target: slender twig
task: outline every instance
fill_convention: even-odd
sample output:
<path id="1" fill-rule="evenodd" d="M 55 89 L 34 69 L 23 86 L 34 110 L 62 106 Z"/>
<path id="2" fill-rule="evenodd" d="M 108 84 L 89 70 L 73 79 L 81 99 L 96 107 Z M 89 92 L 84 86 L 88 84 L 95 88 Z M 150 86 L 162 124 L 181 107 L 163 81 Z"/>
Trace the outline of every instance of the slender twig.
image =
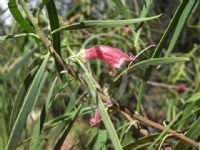
<path id="1" fill-rule="evenodd" d="M 162 125 L 157 123 L 142 116 L 138 114 L 134 114 L 131 118 L 131 116 L 129 112 L 126 111 L 128 110 L 121 110 L 120 108 L 120 111 L 127 119 L 128 120 L 131 122 L 135 120 L 137 120 L 147 125 L 162 131 L 166 131 L 167 132 L 173 136 L 185 142 L 198 148 L 199 147 L 199 143 L 189 138 L 182 134 L 178 133 L 177 132 Z"/>
<path id="2" fill-rule="evenodd" d="M 176 89 L 177 86 L 173 84 L 169 84 L 153 81 L 149 80 L 145 82 L 147 83 L 147 84 L 151 86 L 163 88 L 172 89 Z M 136 80 L 142 81 L 142 79 L 138 77 L 133 75 L 132 77 L 135 81 Z M 189 92 L 195 91 L 191 88 L 187 87 L 186 90 L 187 91 L 191 91 Z"/>

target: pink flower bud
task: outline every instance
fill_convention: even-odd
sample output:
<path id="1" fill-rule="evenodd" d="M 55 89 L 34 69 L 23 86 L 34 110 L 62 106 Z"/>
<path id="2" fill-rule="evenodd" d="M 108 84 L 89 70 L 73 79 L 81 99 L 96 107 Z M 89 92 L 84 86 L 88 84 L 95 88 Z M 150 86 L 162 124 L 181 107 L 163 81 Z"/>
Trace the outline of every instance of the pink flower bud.
<path id="1" fill-rule="evenodd" d="M 125 33 L 130 34 L 131 32 L 131 28 L 129 27 L 125 27 L 124 30 Z"/>
<path id="2" fill-rule="evenodd" d="M 186 88 L 185 84 L 181 83 L 181 84 L 176 85 L 176 91 L 179 93 L 181 93 L 185 91 L 186 89 Z"/>
<path id="3" fill-rule="evenodd" d="M 94 46 L 86 50 L 85 54 L 84 59 L 88 60 L 93 59 L 98 59 L 102 60 L 108 64 L 111 67 L 112 71 L 111 70 L 110 75 L 114 75 L 116 71 L 114 70 L 117 68 L 121 68 L 125 63 L 125 62 L 133 60 L 133 56 L 131 54 L 130 56 L 124 53 L 120 50 L 112 47 L 101 45 L 96 45 L 98 46 Z"/>
<path id="4" fill-rule="evenodd" d="M 95 126 L 99 124 L 101 117 L 98 109 L 96 109 L 94 118 L 90 119 L 90 125 Z"/>

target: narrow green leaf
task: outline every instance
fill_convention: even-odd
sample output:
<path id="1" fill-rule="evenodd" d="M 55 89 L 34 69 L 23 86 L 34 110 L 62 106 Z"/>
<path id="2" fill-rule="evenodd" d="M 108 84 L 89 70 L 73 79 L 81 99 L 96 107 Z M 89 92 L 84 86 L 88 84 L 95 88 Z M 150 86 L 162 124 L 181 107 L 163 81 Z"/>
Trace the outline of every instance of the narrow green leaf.
<path id="1" fill-rule="evenodd" d="M 5 75 L 3 75 L 3 80 L 7 80 L 13 77 L 20 68 L 27 64 L 27 61 L 32 57 L 36 50 L 37 49 L 34 49 L 32 50 L 20 59 Z"/>
<path id="2" fill-rule="evenodd" d="M 3 137 L 1 135 L 0 140 L 0 149 L 4 149 Z"/>
<path id="3" fill-rule="evenodd" d="M 65 139 L 73 125 L 79 114 L 81 109 L 81 105 L 79 105 L 79 106 L 75 112 L 73 118 L 71 119 L 61 135 L 60 136 L 58 140 L 55 145 L 54 150 L 60 150 L 61 147 Z"/>
<path id="4" fill-rule="evenodd" d="M 135 150 L 139 149 L 144 148 L 149 145 L 153 143 L 153 142 L 159 135 L 160 134 L 156 134 L 152 135 L 149 135 L 149 136 L 138 139 L 137 140 L 132 142 L 128 144 L 123 147 L 123 150 L 131 150 L 129 149 L 134 150 Z"/>
<path id="5" fill-rule="evenodd" d="M 46 123 L 45 123 L 44 127 L 45 126 L 44 128 L 48 127 L 46 126 L 51 126 L 53 124 L 58 124 L 58 123 L 63 121 L 64 119 L 66 121 L 72 118 L 74 114 L 74 111 L 71 112 L 67 113 L 66 113 L 61 116 L 54 118 Z M 96 106 L 91 106 L 93 107 L 85 107 L 81 109 L 80 114 L 83 115 L 90 113 L 90 112 L 96 108 Z"/>
<path id="6" fill-rule="evenodd" d="M 185 57 L 171 57 L 167 58 L 157 58 L 145 60 L 131 66 L 126 69 L 117 76 L 114 80 L 115 81 L 119 79 L 119 77 L 128 72 L 129 73 L 133 72 L 135 70 L 139 69 L 143 69 L 150 66 L 163 65 L 174 63 L 178 63 L 186 61 L 189 61 L 189 58 Z"/>
<path id="7" fill-rule="evenodd" d="M 127 8 L 126 9 L 121 0 L 114 0 L 112 1 L 116 4 L 117 8 L 117 12 L 118 10 L 126 19 L 130 19 L 131 17 L 131 15 Z"/>
<path id="8" fill-rule="evenodd" d="M 149 10 L 151 9 L 153 0 L 145 0 L 145 4 L 143 6 L 140 16 L 140 18 L 145 18 L 148 14 Z M 135 39 L 134 44 L 135 47 L 139 47 L 137 45 L 139 40 L 140 34 L 142 30 L 143 23 L 140 23 L 139 27 L 139 31 L 138 29 L 135 35 Z"/>
<path id="9" fill-rule="evenodd" d="M 37 122 L 33 129 L 31 141 L 29 148 L 29 150 L 36 150 L 38 148 L 38 144 L 40 140 L 40 124 L 41 123 Z"/>
<path id="10" fill-rule="evenodd" d="M 97 99 L 99 99 L 98 104 L 99 111 L 102 118 L 104 124 L 108 132 L 110 138 L 115 149 L 116 150 L 122 150 L 122 146 L 119 139 L 115 129 L 112 122 L 111 121 L 109 116 L 105 108 L 103 103 L 102 102 L 100 98 Z"/>
<path id="11" fill-rule="evenodd" d="M 193 124 L 190 129 L 189 129 L 185 135 L 185 136 L 194 140 L 196 140 L 200 135 L 200 131 L 199 133 L 200 129 L 200 116 Z M 174 150 L 188 150 L 190 146 L 189 144 L 182 141 L 179 141 L 175 147 Z"/>
<path id="12" fill-rule="evenodd" d="M 107 136 L 107 131 L 105 130 L 99 130 L 98 135 L 96 142 L 94 146 L 94 149 L 99 150 L 106 150 L 106 146 Z"/>
<path id="13" fill-rule="evenodd" d="M 191 98 L 190 98 L 185 102 L 188 103 L 192 103 L 190 102 L 194 103 L 198 100 L 200 100 L 200 92 L 196 92 L 198 93 L 194 93 Z"/>
<path id="14" fill-rule="evenodd" d="M 130 12 L 128 8 L 124 6 L 121 0 L 114 0 L 112 1 L 116 4 L 117 8 L 117 11 L 123 15 L 125 19 L 131 19 L 132 18 Z M 135 27 L 132 23 L 130 27 L 131 27 L 131 30 L 134 36 L 135 36 Z"/>
<path id="15" fill-rule="evenodd" d="M 19 113 L 15 122 L 8 141 L 7 145 L 6 150 L 11 150 L 15 149 L 19 139 L 20 139 L 20 135 L 21 135 L 25 124 L 29 114 L 32 109 L 32 107 L 35 101 L 35 96 L 37 95 L 39 86 L 42 79 L 43 75 L 45 71 L 45 68 L 49 59 L 50 55 L 50 53 L 48 53 L 45 57 L 45 58 L 34 79 L 29 89 L 25 98 L 24 97 L 24 101 Z"/>
<path id="16" fill-rule="evenodd" d="M 183 12 L 180 17 L 181 19 L 179 20 L 174 33 L 169 44 L 167 51 L 165 55 L 165 57 L 169 56 L 169 55 L 172 51 L 180 34 L 185 24 L 188 19 L 189 16 L 197 1 L 198 0 L 189 0 L 189 1 Z"/>
<path id="17" fill-rule="evenodd" d="M 187 115 L 183 115 L 185 116 L 174 126 L 176 127 L 181 124 L 184 123 L 188 118 L 189 120 L 191 116 L 200 112 L 200 107 L 196 109 L 191 111 L 191 113 L 188 113 Z"/>
<path id="18" fill-rule="evenodd" d="M 192 59 L 193 60 L 193 64 L 195 69 L 195 77 L 196 75 L 195 80 L 195 91 L 200 91 L 200 73 L 199 68 L 200 70 L 199 60 L 198 62 L 199 59 L 198 58 L 194 59 L 196 58 Z M 196 45 L 195 48 L 192 50 L 196 51 L 197 47 Z"/>
<path id="19" fill-rule="evenodd" d="M 152 58 L 155 58 L 159 56 L 164 46 L 171 34 L 174 30 L 177 25 L 177 21 L 178 23 L 181 19 L 182 21 L 181 15 L 185 8 L 188 2 L 188 0 L 182 0 L 180 4 L 176 10 L 176 11 L 168 26 L 163 35 L 156 48 L 153 55 L 152 54 Z"/>
<path id="20" fill-rule="evenodd" d="M 40 133 L 42 129 L 44 124 L 46 114 L 50 107 L 52 103 L 50 102 L 52 102 L 51 99 L 55 85 L 58 78 L 56 77 L 52 84 L 48 93 L 46 101 L 42 109 L 41 115 L 40 118 Z"/>
<path id="21" fill-rule="evenodd" d="M 51 34 L 56 34 L 54 33 L 60 32 L 66 30 L 84 29 L 87 28 L 103 28 L 114 27 L 127 25 L 131 24 L 138 23 L 150 20 L 155 19 L 161 16 L 162 15 L 158 15 L 156 16 L 145 18 L 130 19 L 124 20 L 91 20 L 85 21 L 78 23 L 77 23 L 70 25 L 64 26 L 51 32 Z"/>
<path id="22" fill-rule="evenodd" d="M 9 127 L 11 128 L 9 129 L 12 129 L 15 122 L 18 114 L 19 114 L 21 107 L 24 101 L 23 101 L 28 89 L 29 89 L 30 85 L 31 85 L 32 81 L 35 76 L 37 69 L 37 67 L 35 68 L 28 74 L 23 83 L 21 87 L 18 92 L 17 97 L 16 95 L 15 101 L 11 114 Z"/>
<path id="23" fill-rule="evenodd" d="M 45 105 L 44 103 L 42 111 L 40 115 L 40 119 L 39 119 L 34 127 L 32 134 L 32 137 L 31 142 L 29 148 L 29 150 L 34 150 L 38 149 L 38 145 L 40 141 L 40 134 L 43 128 L 44 123 L 46 116 L 46 114 L 49 108 L 50 102 L 51 104 L 51 99 L 53 92 L 57 79 L 56 77 L 55 79 L 50 87 L 46 100 Z"/>
<path id="24" fill-rule="evenodd" d="M 182 117 L 185 118 L 189 113 L 190 115 L 190 113 L 194 107 L 195 105 L 195 103 L 189 103 L 189 105 L 188 103 L 182 112 Z M 178 128 L 179 129 L 181 129 L 184 125 L 185 121 L 183 121 L 179 123 Z"/>
<path id="25" fill-rule="evenodd" d="M 64 90 L 68 93 L 70 94 L 68 94 L 69 98 L 69 101 L 67 107 L 65 108 L 65 112 L 69 112 L 73 109 L 73 105 L 74 106 L 76 102 L 75 101 L 76 98 L 77 100 L 75 91 L 73 91 L 70 87 L 66 86 Z M 81 88 L 79 87 L 81 86 L 77 86 L 77 89 Z"/>
<path id="26" fill-rule="evenodd" d="M 194 93 L 188 100 L 186 100 L 185 106 L 186 106 L 183 111 L 182 118 L 183 118 L 178 124 L 178 129 L 181 129 L 183 126 L 187 118 L 187 117 L 192 111 L 196 104 L 200 99 L 200 92 L 196 92 L 198 93 Z"/>
<path id="27" fill-rule="evenodd" d="M 92 97 L 93 102 L 96 103 L 96 100 L 97 92 L 94 85 L 91 80 L 86 73 L 85 75 L 84 73 L 83 77 L 87 83 Z"/>
<path id="28" fill-rule="evenodd" d="M 98 130 L 100 129 L 95 128 L 91 128 L 90 132 L 91 134 L 90 133 L 90 138 L 89 138 L 87 143 L 86 144 L 85 148 L 88 149 L 95 149 L 93 147 L 95 146 L 95 142 L 97 138 L 98 134 Z"/>
<path id="29" fill-rule="evenodd" d="M 142 101 L 141 101 L 144 94 L 146 90 L 145 82 L 146 81 L 142 80 L 140 86 L 138 97 L 136 107 L 136 112 L 139 113 L 140 113 L 140 112 Z"/>
<path id="30" fill-rule="evenodd" d="M 26 32 L 31 33 L 35 32 L 34 31 L 27 21 L 25 20 L 17 6 L 16 0 L 9 0 L 8 5 L 8 7 L 11 13 L 15 19 L 21 26 L 22 27 L 24 28 Z"/>
<path id="31" fill-rule="evenodd" d="M 16 38 L 29 36 L 34 37 L 38 39 L 39 39 L 39 36 L 33 33 L 21 33 L 17 34 L 13 34 L 2 36 L 0 36 L 0 42 L 4 41 L 8 39 Z"/>
<path id="32" fill-rule="evenodd" d="M 48 14 L 51 30 L 52 31 L 58 29 L 60 27 L 59 22 L 57 11 L 54 1 L 55 0 L 47 0 L 49 1 L 43 0 L 43 2 L 47 1 L 45 2 Z M 50 35 L 52 36 L 52 40 L 53 46 L 57 53 L 61 56 L 62 56 L 61 51 L 61 47 L 60 32 L 57 32 L 57 33 Z M 59 72 L 62 71 L 63 68 L 62 67 L 59 63 L 56 62 L 56 65 Z"/>
<path id="33" fill-rule="evenodd" d="M 46 4 L 48 14 L 50 23 L 51 31 L 58 29 L 60 27 L 58 17 L 57 10 L 55 4 L 53 0 L 48 0 Z M 61 43 L 60 37 L 60 33 L 55 33 L 57 34 L 53 34 L 52 37 L 53 42 L 53 46 L 59 55 L 61 55 L 60 46 L 61 48 L 60 41 Z M 42 0 L 44 1 L 46 0 Z"/>

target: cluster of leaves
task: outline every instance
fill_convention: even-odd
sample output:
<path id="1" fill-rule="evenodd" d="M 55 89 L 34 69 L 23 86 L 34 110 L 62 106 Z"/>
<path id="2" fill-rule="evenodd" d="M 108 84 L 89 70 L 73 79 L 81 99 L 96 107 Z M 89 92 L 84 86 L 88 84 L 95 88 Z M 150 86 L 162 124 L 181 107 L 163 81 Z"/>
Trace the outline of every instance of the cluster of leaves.
<path id="1" fill-rule="evenodd" d="M 159 132 L 147 124 L 139 122 L 141 128 L 148 132 L 148 135 L 142 135 L 134 126 L 135 122 L 130 122 L 118 110 L 113 113 L 107 110 L 107 104 L 101 98 L 93 78 L 103 90 L 112 100 L 126 106 L 132 113 L 136 112 L 152 120 L 176 131 L 183 133 L 192 140 L 198 140 L 200 136 L 200 120 L 199 116 L 200 106 L 200 62 L 199 55 L 200 45 L 199 41 L 200 25 L 200 2 L 196 0 L 168 1 L 163 2 L 148 0 L 143 1 L 119 0 L 98 1 L 80 0 L 70 2 L 49 0 L 38 0 L 35 8 L 25 7 L 31 3 L 19 0 L 19 6 L 17 0 L 8 0 L 8 8 L 14 20 L 11 27 L 3 26 L 0 30 L 0 66 L 0 116 L 1 120 L 0 129 L 1 133 L 0 140 L 0 149 L 56 149 L 105 149 L 159 149 L 169 147 L 177 150 L 187 149 L 194 146 L 174 138 L 165 130 Z M 81 60 L 72 57 L 83 49 L 100 44 L 115 47 L 126 53 L 130 52 L 136 55 L 149 45 L 153 44 L 157 46 L 146 51 L 136 59 L 134 63 L 126 66 L 119 70 L 113 78 L 107 74 L 109 68 L 99 61 L 91 61 L 85 65 Z M 46 38 L 50 39 L 55 50 L 84 80 L 89 87 L 85 88 L 75 77 L 70 75 L 53 57 L 41 37 L 40 30 L 45 33 Z M 90 127 L 89 120 L 98 106 L 102 119 L 98 127 Z M 183 83 L 187 86 L 183 93 L 175 91 L 178 83 Z M 27 12 L 33 14 L 37 29 L 30 20 L 30 16 Z M 123 32 L 126 25 L 131 29 L 130 33 Z"/>

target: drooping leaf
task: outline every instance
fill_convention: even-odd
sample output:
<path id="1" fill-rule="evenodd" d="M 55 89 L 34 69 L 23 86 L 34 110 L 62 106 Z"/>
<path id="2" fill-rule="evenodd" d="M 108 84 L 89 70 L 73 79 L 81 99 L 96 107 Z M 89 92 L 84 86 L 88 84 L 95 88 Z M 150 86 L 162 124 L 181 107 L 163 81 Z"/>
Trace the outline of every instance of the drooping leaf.
<path id="1" fill-rule="evenodd" d="M 44 122 L 45 122 L 46 114 L 49 109 L 49 106 L 51 102 L 51 99 L 53 92 L 57 79 L 56 77 L 55 79 L 51 85 L 49 91 L 44 105 L 43 106 L 42 111 L 40 115 L 40 117 L 35 126 L 34 127 L 32 134 L 32 138 L 30 143 L 29 150 L 33 150 L 37 149 L 40 141 L 40 135 L 43 128 Z"/>
<path id="2" fill-rule="evenodd" d="M 50 56 L 50 53 L 48 53 L 45 57 L 45 58 L 41 66 L 37 72 L 34 79 L 33 80 L 31 85 L 27 92 L 26 96 L 24 97 L 24 101 L 22 106 L 17 117 L 13 127 L 10 134 L 6 149 L 11 150 L 15 149 L 18 142 L 22 133 L 23 129 L 29 114 L 32 109 L 33 105 L 35 101 L 35 97 L 38 93 L 38 89 L 44 73 L 45 72 L 45 68 L 47 64 L 48 60 Z"/>
<path id="3" fill-rule="evenodd" d="M 30 85 L 31 85 L 32 81 L 35 76 L 37 69 L 37 67 L 35 68 L 28 74 L 23 83 L 21 87 L 18 92 L 17 97 L 16 95 L 15 102 L 11 113 L 10 122 L 10 126 L 9 124 L 10 129 L 12 129 L 15 122 L 18 114 L 19 114 L 21 108 L 24 101 L 23 101 L 28 89 L 29 89 Z"/>
<path id="4" fill-rule="evenodd" d="M 133 72 L 134 70 L 148 68 L 146 67 L 152 66 L 163 65 L 175 63 L 179 63 L 182 62 L 187 61 L 190 59 L 186 57 L 170 57 L 168 58 L 157 58 L 145 60 L 131 66 L 126 69 L 117 76 L 114 81 L 115 81 L 123 74 L 128 72 L 129 73 Z"/>
<path id="5" fill-rule="evenodd" d="M 85 21 L 78 23 L 77 23 L 70 25 L 64 26 L 51 32 L 51 34 L 56 34 L 54 33 L 60 32 L 66 30 L 74 30 L 78 29 L 93 28 L 103 28 L 114 27 L 127 25 L 131 24 L 138 23 L 150 20 L 155 19 L 161 16 L 162 15 L 157 15 L 159 16 L 156 16 L 145 18 L 130 19 L 122 20 L 91 20 Z"/>

